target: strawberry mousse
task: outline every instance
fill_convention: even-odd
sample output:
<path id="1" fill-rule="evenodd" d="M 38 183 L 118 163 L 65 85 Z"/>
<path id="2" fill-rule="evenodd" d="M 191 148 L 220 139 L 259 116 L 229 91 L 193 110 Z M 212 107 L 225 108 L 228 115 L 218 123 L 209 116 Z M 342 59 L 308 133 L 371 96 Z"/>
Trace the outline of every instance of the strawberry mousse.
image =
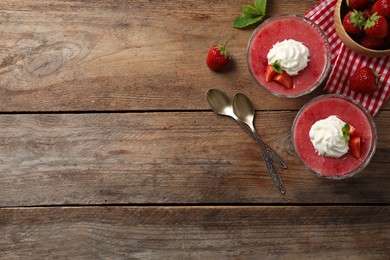
<path id="1" fill-rule="evenodd" d="M 322 31 L 317 25 L 307 18 L 297 15 L 284 15 L 272 18 L 263 22 L 253 33 L 249 41 L 247 49 L 247 64 L 252 75 L 259 84 L 276 96 L 285 97 L 297 97 L 309 93 L 319 86 L 327 76 L 330 71 L 330 48 L 326 37 Z M 270 65 L 277 72 L 275 76 L 270 74 Z"/>
<path id="2" fill-rule="evenodd" d="M 298 113 L 294 121 L 292 128 L 293 146 L 298 157 L 304 164 L 309 169 L 318 175 L 325 177 L 339 179 L 352 176 L 364 169 L 371 159 L 375 151 L 377 137 L 375 124 L 372 117 L 363 107 L 346 97 L 339 95 L 323 95 L 314 99 L 305 105 Z M 355 146 L 355 141 L 359 143 Z"/>

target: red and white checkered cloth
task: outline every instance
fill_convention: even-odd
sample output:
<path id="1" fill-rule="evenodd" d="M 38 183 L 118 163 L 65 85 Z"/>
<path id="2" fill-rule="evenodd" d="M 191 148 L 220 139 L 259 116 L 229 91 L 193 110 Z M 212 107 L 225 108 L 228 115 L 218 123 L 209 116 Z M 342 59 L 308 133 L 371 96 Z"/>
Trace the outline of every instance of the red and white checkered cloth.
<path id="1" fill-rule="evenodd" d="M 335 93 L 347 96 L 361 103 L 373 116 L 378 112 L 380 108 L 390 95 L 390 55 L 380 58 L 363 56 L 356 53 L 351 50 L 343 44 L 337 35 L 334 24 L 334 18 L 333 18 L 336 2 L 336 0 L 322 0 L 304 15 L 319 25 L 323 30 L 327 36 L 330 44 L 332 53 L 331 58 L 332 70 L 325 87 L 324 91 L 327 93 Z M 379 88 L 372 95 L 355 93 L 349 89 L 349 78 L 357 68 L 362 67 L 363 66 L 370 66 L 376 73 L 381 75 L 379 79 Z"/>

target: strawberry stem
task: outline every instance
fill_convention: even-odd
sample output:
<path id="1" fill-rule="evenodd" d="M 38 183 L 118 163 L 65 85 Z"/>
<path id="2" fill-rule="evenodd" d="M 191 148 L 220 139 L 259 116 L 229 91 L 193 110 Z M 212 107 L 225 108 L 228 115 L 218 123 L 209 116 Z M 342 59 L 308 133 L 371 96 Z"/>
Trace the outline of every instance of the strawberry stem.
<path id="1" fill-rule="evenodd" d="M 222 46 L 223 45 L 218 45 L 217 48 L 220 53 L 226 58 L 230 58 L 230 54 L 228 50 L 226 49 L 226 45 L 227 45 L 229 41 L 225 41 L 227 42 Z"/>
<path id="2" fill-rule="evenodd" d="M 376 85 L 379 85 L 379 78 L 383 75 L 381 74 L 377 74 L 374 70 L 373 68 L 372 71 L 374 75 Z"/>
<path id="3" fill-rule="evenodd" d="M 226 47 L 229 41 L 225 41 L 227 42 L 223 45 L 223 49 L 226 49 Z"/>

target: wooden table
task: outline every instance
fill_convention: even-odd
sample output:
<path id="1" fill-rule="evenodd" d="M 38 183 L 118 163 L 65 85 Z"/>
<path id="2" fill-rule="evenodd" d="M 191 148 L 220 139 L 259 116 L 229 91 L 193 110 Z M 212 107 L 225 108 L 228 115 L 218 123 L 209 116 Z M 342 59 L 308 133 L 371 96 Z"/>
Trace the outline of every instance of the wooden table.
<path id="1" fill-rule="evenodd" d="M 245 59 L 247 41 L 256 26 L 241 30 L 232 28 L 232 21 L 241 11 L 241 6 L 253 1 L 210 1 L 178 0 L 174 1 L 58 0 L 5 0 L 0 2 L 0 243 L 0 259 L 267 259 L 390 259 L 390 106 L 389 101 L 375 117 L 379 139 L 376 154 L 364 172 L 350 179 L 335 181 L 318 178 L 306 170 L 294 155 L 289 144 L 291 123 L 303 104 L 322 93 L 321 89 L 309 95 L 295 99 L 276 98 L 255 84 L 248 71 Z M 268 144 L 277 150 L 290 166 L 281 173 L 287 194 L 281 195 L 270 180 L 257 146 L 233 120 L 213 114 L 207 103 L 205 94 L 209 88 L 218 88 L 232 95 L 237 92 L 245 93 L 252 99 L 256 108 L 256 128 Z M 219 73 L 211 72 L 204 63 L 209 46 L 228 41 L 234 62 L 230 71 Z M 267 17 L 288 13 L 303 14 L 318 2 L 314 0 L 281 0 L 268 2 Z"/>

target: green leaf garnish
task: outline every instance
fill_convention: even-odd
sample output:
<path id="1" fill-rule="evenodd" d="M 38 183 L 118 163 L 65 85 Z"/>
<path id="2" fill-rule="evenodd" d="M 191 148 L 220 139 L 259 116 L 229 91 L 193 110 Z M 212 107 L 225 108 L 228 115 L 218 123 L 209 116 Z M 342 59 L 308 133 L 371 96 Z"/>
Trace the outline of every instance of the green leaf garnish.
<path id="1" fill-rule="evenodd" d="M 234 28 L 243 28 L 258 22 L 264 18 L 266 10 L 266 0 L 255 0 L 254 2 L 254 6 L 248 5 L 243 5 L 242 8 L 242 14 L 240 15 L 234 20 L 233 25 Z"/>
<path id="2" fill-rule="evenodd" d="M 281 65 L 279 60 L 276 60 L 276 61 L 271 64 L 270 64 L 275 71 L 280 74 L 282 74 L 283 69 Z"/>
<path id="3" fill-rule="evenodd" d="M 349 132 L 350 128 L 349 124 L 345 124 L 343 128 L 342 129 L 342 134 L 346 141 L 349 142 L 350 138 Z"/>
<path id="4" fill-rule="evenodd" d="M 261 13 L 264 14 L 265 14 L 266 10 L 266 6 L 267 2 L 266 0 L 255 0 L 254 4 L 257 9 L 260 10 Z"/>
<path id="5" fill-rule="evenodd" d="M 255 17 L 261 15 L 261 14 L 258 9 L 250 5 L 243 5 L 242 8 L 243 15 L 244 14 L 248 16 L 253 16 Z"/>
<path id="6" fill-rule="evenodd" d="M 261 16 L 254 17 L 248 16 L 244 14 L 241 14 L 241 15 L 237 17 L 233 24 L 233 27 L 236 28 L 243 28 L 253 24 L 261 20 L 262 20 L 263 17 Z"/>

